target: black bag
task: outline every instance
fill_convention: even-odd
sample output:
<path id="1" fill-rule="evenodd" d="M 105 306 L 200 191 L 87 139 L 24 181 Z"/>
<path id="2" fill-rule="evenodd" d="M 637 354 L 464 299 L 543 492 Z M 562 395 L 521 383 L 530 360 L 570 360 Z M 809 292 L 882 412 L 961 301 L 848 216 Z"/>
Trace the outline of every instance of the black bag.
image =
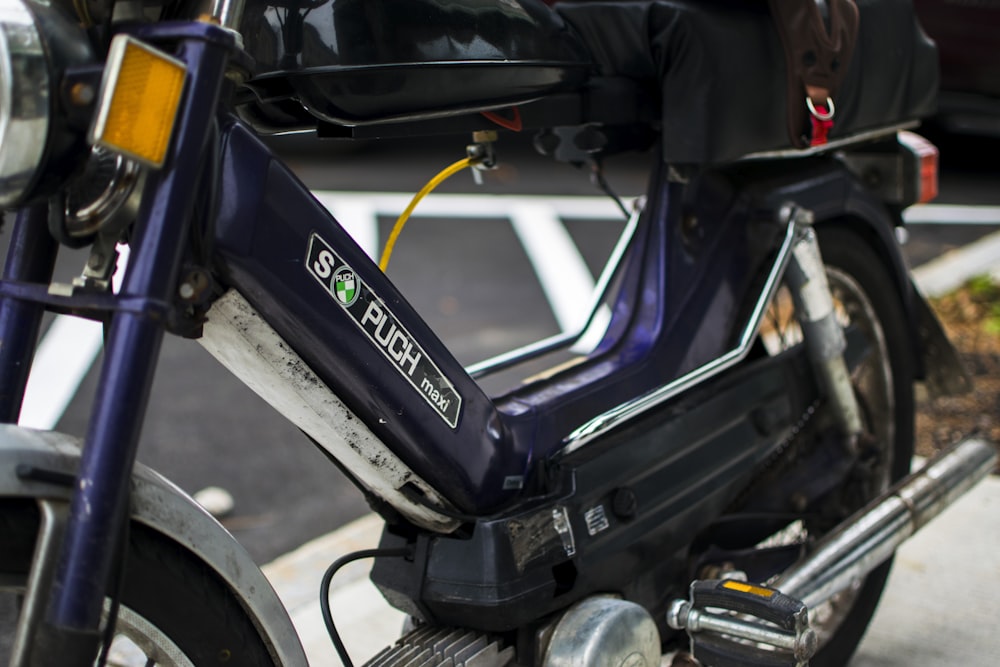
<path id="1" fill-rule="evenodd" d="M 606 0 L 588 1 L 559 2 L 554 7 L 581 36 L 604 75 L 627 76 L 660 88 L 664 159 L 673 164 L 724 162 L 757 152 L 800 147 L 810 144 L 804 88 L 813 73 L 788 66 L 796 49 L 786 51 L 767 3 L 762 0 Z M 918 25 L 910 0 L 858 0 L 858 33 L 852 53 L 842 52 L 836 69 L 842 80 L 834 94 L 836 110 L 829 136 L 833 139 L 925 117 L 934 111 L 939 77 L 936 47 Z M 774 0 L 798 5 L 798 0 Z"/>

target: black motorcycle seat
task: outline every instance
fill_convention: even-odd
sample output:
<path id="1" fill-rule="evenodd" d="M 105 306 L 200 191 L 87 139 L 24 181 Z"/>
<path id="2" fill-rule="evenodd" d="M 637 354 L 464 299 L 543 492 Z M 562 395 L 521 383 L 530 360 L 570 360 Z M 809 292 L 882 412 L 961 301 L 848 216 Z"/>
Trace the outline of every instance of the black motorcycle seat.
<path id="1" fill-rule="evenodd" d="M 587 90 L 585 122 L 617 122 L 598 114 L 627 104 L 613 97 L 629 87 L 593 85 L 595 79 L 623 79 L 645 94 L 630 103 L 661 107 L 643 115 L 659 120 L 665 160 L 674 163 L 718 163 L 756 152 L 789 148 L 784 50 L 764 0 L 568 0 L 548 6 L 540 0 L 324 0 L 303 4 L 296 0 L 249 0 L 241 30 L 257 70 L 246 86 L 257 95 L 241 111 L 257 127 L 298 123 L 307 114 L 331 125 L 352 126 L 419 121 L 532 102 L 559 93 Z M 837 97 L 835 123 L 830 136 L 835 138 L 926 116 L 933 110 L 938 79 L 936 49 L 917 24 L 909 0 L 858 0 L 862 24 L 848 74 Z M 564 103 L 536 115 L 543 126 L 581 123 L 581 116 L 566 116 Z"/>
<path id="2" fill-rule="evenodd" d="M 329 123 L 346 126 L 443 116 L 522 103 L 556 92 L 579 88 L 592 70 L 592 60 L 577 36 L 569 31 L 560 16 L 540 0 L 319 0 L 313 3 L 296 0 L 249 0 L 240 29 L 248 52 L 257 65 L 248 86 L 265 103 L 291 99 L 299 101 L 313 115 Z"/>

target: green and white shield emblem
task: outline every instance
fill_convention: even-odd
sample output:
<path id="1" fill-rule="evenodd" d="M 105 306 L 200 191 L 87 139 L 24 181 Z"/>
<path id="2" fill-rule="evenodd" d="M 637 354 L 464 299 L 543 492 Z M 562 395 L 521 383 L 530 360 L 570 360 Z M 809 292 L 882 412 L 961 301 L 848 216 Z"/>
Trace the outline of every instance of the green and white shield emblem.
<path id="1" fill-rule="evenodd" d="M 346 307 L 353 305 L 360 293 L 358 281 L 354 272 L 350 269 L 345 267 L 337 271 L 333 277 L 333 292 L 336 298 Z"/>

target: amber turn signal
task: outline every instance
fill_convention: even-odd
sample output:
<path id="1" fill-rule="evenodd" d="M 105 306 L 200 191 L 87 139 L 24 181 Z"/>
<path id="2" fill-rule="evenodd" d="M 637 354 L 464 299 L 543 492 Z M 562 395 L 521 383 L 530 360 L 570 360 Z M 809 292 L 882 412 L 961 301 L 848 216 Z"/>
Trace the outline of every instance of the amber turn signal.
<path id="1" fill-rule="evenodd" d="M 113 40 L 110 49 L 97 112 L 91 132 L 91 142 L 127 156 L 153 167 L 161 167 L 165 160 L 185 83 L 186 67 L 182 62 L 130 36 L 118 35 Z"/>

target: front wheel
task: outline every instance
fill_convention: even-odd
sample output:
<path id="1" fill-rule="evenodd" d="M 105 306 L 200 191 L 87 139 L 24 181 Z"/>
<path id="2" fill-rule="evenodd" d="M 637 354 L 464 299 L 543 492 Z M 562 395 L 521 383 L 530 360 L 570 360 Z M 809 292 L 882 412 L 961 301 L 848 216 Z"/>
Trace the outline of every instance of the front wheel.
<path id="1" fill-rule="evenodd" d="M 790 563 L 786 559 L 807 553 L 827 532 L 908 473 L 913 450 L 914 418 L 912 338 L 900 291 L 887 266 L 862 233 L 846 223 L 830 223 L 816 229 L 837 316 L 847 335 L 848 349 L 845 354 L 864 429 L 857 460 L 847 466 L 841 437 L 827 403 L 821 399 L 805 407 L 792 396 L 791 403 L 802 407 L 794 432 L 752 487 L 758 491 L 737 512 L 763 512 L 772 517 L 786 517 L 779 530 L 743 547 L 744 563 L 736 562 L 735 569 L 754 572 L 755 579 L 766 583 Z M 876 569 L 860 583 L 836 594 L 828 602 L 811 611 L 811 622 L 821 646 L 810 665 L 828 667 L 845 665 L 859 643 L 873 615 L 888 576 L 891 560 Z M 802 343 L 802 335 L 787 288 L 782 287 L 770 308 L 762 328 L 761 341 L 768 354 L 775 355 Z"/>
<path id="2" fill-rule="evenodd" d="M 211 569 L 174 542 L 145 526 L 134 522 L 130 525 L 128 550 L 120 590 L 120 608 L 107 664 L 112 667 L 271 667 L 275 665 L 262 639 L 234 596 Z M 0 665 L 9 664 L 16 629 L 41 519 L 38 503 L 30 499 L 0 499 L 0 616 Z"/>

